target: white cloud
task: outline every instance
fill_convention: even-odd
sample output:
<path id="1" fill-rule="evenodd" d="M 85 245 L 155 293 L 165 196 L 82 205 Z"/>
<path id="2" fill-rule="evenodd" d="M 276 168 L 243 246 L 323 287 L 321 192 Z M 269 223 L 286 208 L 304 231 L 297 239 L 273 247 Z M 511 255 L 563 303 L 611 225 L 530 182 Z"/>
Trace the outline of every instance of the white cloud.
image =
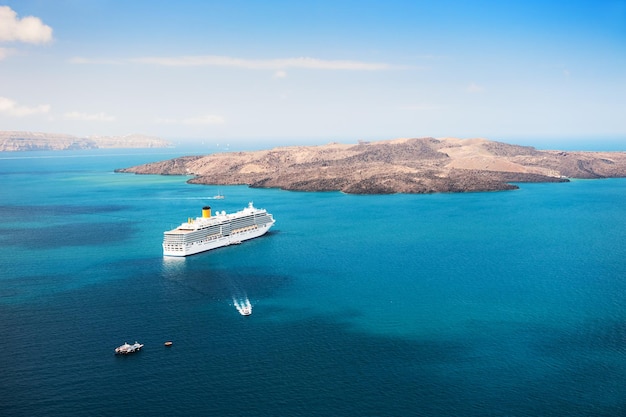
<path id="1" fill-rule="evenodd" d="M 76 64 L 94 64 L 115 65 L 119 65 L 125 63 L 121 60 L 109 59 L 95 59 L 79 57 L 74 57 L 69 59 L 69 63 Z"/>
<path id="2" fill-rule="evenodd" d="M 90 121 L 105 121 L 103 122 L 115 121 L 115 117 L 105 114 L 107 113 L 101 112 L 93 114 L 88 114 L 74 111 L 70 112 L 64 114 L 64 118 L 67 120 Z"/>
<path id="3" fill-rule="evenodd" d="M 158 118 L 154 120 L 156 121 L 155 122 L 159 124 L 179 124 L 179 122 L 177 119 L 165 118 Z"/>
<path id="4" fill-rule="evenodd" d="M 416 105 L 409 105 L 400 107 L 401 110 L 418 111 L 438 110 L 442 107 L 436 105 L 422 104 L 418 104 Z"/>
<path id="5" fill-rule="evenodd" d="M 11 48 L 4 48 L 0 47 L 0 61 L 15 53 L 15 49 Z"/>
<path id="6" fill-rule="evenodd" d="M 165 118 L 158 118 L 154 121 L 159 124 L 176 125 L 213 125 L 224 124 L 225 120 L 222 116 L 216 115 L 202 115 L 204 116 L 190 117 L 180 120 L 181 119 Z"/>
<path id="7" fill-rule="evenodd" d="M 369 62 L 345 60 L 327 60 L 305 57 L 274 59 L 249 59 L 224 56 L 206 55 L 198 56 L 166 57 L 143 57 L 127 59 L 115 59 L 74 57 L 68 60 L 73 64 L 118 65 L 126 63 L 133 63 L 162 66 L 179 67 L 225 67 L 258 70 L 275 70 L 274 78 L 283 78 L 287 76 L 286 69 L 291 68 L 330 70 L 374 71 L 400 69 L 418 69 L 417 67 L 401 66 L 377 62 Z"/>
<path id="8" fill-rule="evenodd" d="M 484 87 L 473 82 L 469 84 L 469 85 L 466 89 L 467 92 L 470 93 L 480 93 L 484 91 Z"/>
<path id="9" fill-rule="evenodd" d="M 34 107 L 30 107 L 17 104 L 15 101 L 5 97 L 0 97 L 0 114 L 17 117 L 21 117 L 38 114 L 43 114 L 48 113 L 50 109 L 50 105 L 39 105 Z"/>
<path id="10" fill-rule="evenodd" d="M 38 44 L 52 41 L 52 28 L 44 24 L 39 18 L 32 16 L 28 16 L 21 19 L 17 17 L 17 13 L 8 6 L 0 6 L 0 41 L 15 41 Z"/>
<path id="11" fill-rule="evenodd" d="M 223 117 L 218 115 L 206 115 L 197 117 L 187 118 L 182 121 L 182 124 L 187 125 L 210 125 L 223 124 L 225 121 Z"/>
<path id="12" fill-rule="evenodd" d="M 395 67 L 385 63 L 375 63 L 345 60 L 327 60 L 305 57 L 277 59 L 246 59 L 224 56 L 207 55 L 203 56 L 163 57 L 149 57 L 135 58 L 130 60 L 131 62 L 164 66 L 178 66 L 182 67 L 191 66 L 209 66 L 228 67 L 249 69 L 282 70 L 289 68 L 296 68 L 330 70 L 387 70 L 402 67 Z"/>

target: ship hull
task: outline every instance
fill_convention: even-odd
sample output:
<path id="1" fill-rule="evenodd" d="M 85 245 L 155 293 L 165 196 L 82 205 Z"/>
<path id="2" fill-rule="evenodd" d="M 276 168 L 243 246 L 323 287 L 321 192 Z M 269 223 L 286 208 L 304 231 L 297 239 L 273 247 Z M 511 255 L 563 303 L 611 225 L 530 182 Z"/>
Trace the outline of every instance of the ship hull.
<path id="1" fill-rule="evenodd" d="M 274 222 L 263 225 L 259 225 L 253 229 L 227 235 L 217 237 L 210 240 L 193 242 L 185 244 L 180 250 L 169 250 L 163 245 L 163 255 L 166 257 L 184 257 L 235 244 L 238 244 L 244 241 L 259 237 L 265 234 L 272 226 Z"/>

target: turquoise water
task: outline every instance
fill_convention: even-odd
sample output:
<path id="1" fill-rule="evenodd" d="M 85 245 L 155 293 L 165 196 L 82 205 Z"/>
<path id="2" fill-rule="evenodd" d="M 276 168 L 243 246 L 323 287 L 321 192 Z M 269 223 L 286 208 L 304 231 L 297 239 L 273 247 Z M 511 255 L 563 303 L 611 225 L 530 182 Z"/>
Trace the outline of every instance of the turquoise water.
<path id="1" fill-rule="evenodd" d="M 613 416 L 626 414 L 626 179 L 578 180 L 562 184 L 521 184 L 521 190 L 493 193 L 365 196 L 258 189 L 188 185 L 183 177 L 113 174 L 115 168 L 176 156 L 173 151 L 130 152 L 1 153 L 0 167 L 0 347 L 5 354 L 0 362 L 0 405 L 3 415 L 88 415 L 351 416 L 355 415 L 494 416 Z M 250 202 L 273 213 L 278 223 L 262 238 L 183 259 L 166 260 L 161 255 L 162 232 L 199 213 L 206 202 L 217 210 L 233 211 Z M 112 355 L 116 345 L 137 340 L 145 344 L 143 352 L 125 358 Z M 250 298 L 254 315 L 242 318 L 233 305 L 233 298 Z M 175 342 L 170 349 L 162 345 L 167 339 Z M 225 200 L 208 200 L 220 192 Z"/>

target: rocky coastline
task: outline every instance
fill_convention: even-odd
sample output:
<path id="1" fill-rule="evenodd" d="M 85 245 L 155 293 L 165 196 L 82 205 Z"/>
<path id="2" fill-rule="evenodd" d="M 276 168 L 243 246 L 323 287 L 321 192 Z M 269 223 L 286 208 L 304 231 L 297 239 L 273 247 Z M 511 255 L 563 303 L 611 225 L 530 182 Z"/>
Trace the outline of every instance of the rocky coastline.
<path id="1" fill-rule="evenodd" d="M 338 191 L 355 194 L 429 193 L 495 191 L 517 189 L 514 183 L 531 182 L 565 182 L 572 178 L 595 178 L 626 177 L 626 152 L 574 152 L 538 150 L 532 147 L 515 145 L 481 139 L 431 138 L 414 138 L 352 144 L 333 143 L 320 146 L 303 146 L 283 147 L 260 151 L 219 153 L 202 156 L 188 156 L 116 170 L 124 173 L 192 176 L 188 183 L 214 185 L 245 185 L 262 188 L 278 188 L 295 191 Z"/>
<path id="2" fill-rule="evenodd" d="M 136 134 L 121 136 L 99 136 L 79 137 L 67 134 L 35 132 L 15 131 L 0 131 L 0 152 L 28 151 L 52 151 L 94 149 L 127 148 L 156 148 L 171 147 L 170 143 L 160 138 Z"/>

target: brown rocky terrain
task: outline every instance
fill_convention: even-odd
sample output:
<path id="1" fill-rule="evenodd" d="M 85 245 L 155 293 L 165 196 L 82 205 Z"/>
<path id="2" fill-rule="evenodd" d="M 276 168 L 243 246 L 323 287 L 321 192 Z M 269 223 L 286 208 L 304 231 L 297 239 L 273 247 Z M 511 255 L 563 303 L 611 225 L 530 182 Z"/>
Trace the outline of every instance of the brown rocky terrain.
<path id="1" fill-rule="evenodd" d="M 0 151 L 62 150 L 79 149 L 124 148 L 158 148 L 171 146 L 172 145 L 163 139 L 136 134 L 116 137 L 108 136 L 93 136 L 82 138 L 71 135 L 63 134 L 34 132 L 12 131 L 0 131 Z"/>
<path id="2" fill-rule="evenodd" d="M 584 152 L 542 151 L 531 147 L 514 145 L 482 139 L 428 138 L 416 138 L 374 142 L 361 142 L 355 145 L 333 143 L 321 146 L 296 146 L 249 152 L 218 153 L 205 156 L 189 156 L 122 169 L 115 171 L 141 174 L 192 175 L 188 183 L 221 185 L 234 184 L 246 184 L 252 187 L 273 187 L 289 190 L 314 191 L 339 191 L 358 194 L 418 193 L 487 191 L 504 190 L 518 188 L 511 182 L 564 182 L 571 178 L 593 178 L 626 177 L 626 152 Z"/>

